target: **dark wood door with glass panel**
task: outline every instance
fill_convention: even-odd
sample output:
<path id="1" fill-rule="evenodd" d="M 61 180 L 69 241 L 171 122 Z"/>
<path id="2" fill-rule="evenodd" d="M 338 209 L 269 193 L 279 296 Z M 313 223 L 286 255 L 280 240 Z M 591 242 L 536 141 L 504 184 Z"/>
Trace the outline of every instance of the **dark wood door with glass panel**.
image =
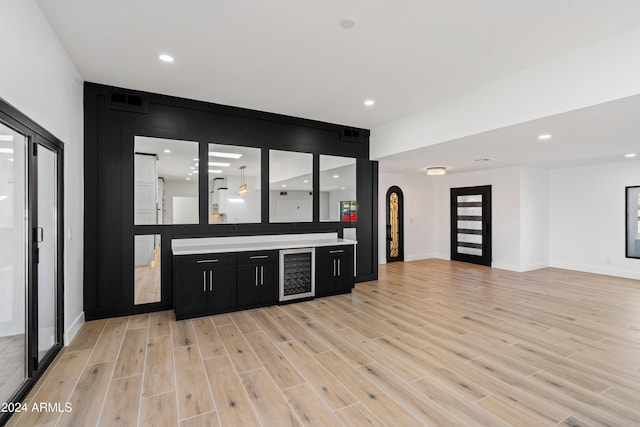
<path id="1" fill-rule="evenodd" d="M 479 186 L 477 187 L 451 188 L 451 260 L 473 263 L 482 265 L 491 266 L 492 256 L 491 231 L 491 186 Z"/>

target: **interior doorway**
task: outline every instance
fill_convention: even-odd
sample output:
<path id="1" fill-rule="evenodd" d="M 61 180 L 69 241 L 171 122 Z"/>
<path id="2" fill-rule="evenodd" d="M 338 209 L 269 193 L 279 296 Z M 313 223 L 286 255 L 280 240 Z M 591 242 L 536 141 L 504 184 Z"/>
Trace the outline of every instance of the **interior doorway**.
<path id="1" fill-rule="evenodd" d="M 386 193 L 386 258 L 387 262 L 404 261 L 404 238 L 403 233 L 404 229 L 403 222 L 403 192 L 398 186 L 391 186 Z"/>
<path id="2" fill-rule="evenodd" d="M 451 188 L 451 195 L 450 199 L 451 209 L 451 260 L 460 261 L 483 265 L 491 266 L 492 257 L 491 218 L 491 185 L 484 186 L 457 188 Z"/>

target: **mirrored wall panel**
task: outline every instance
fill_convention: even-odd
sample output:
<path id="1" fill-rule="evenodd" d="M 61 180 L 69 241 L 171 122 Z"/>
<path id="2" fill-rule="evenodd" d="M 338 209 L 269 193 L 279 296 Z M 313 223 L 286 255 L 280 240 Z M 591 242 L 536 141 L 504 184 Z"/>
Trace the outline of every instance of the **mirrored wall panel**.
<path id="1" fill-rule="evenodd" d="M 313 186 L 312 178 L 313 170 L 313 155 L 309 153 L 304 153 L 275 150 L 269 150 L 269 222 L 313 222 L 313 198 L 312 194 Z"/>
<path id="2" fill-rule="evenodd" d="M 161 235 L 136 235 L 134 248 L 135 252 L 134 259 L 134 305 L 161 302 Z"/>
<path id="3" fill-rule="evenodd" d="M 352 158 L 324 155 L 320 155 L 320 203 L 320 221 L 356 222 L 357 218 L 356 187 L 356 160 Z"/>
<path id="4" fill-rule="evenodd" d="M 135 157 L 134 168 L 134 204 L 135 208 L 134 225 L 163 224 L 195 224 L 199 223 L 198 212 L 198 142 L 136 136 L 134 152 Z"/>
<path id="5" fill-rule="evenodd" d="M 627 220 L 626 229 L 626 257 L 631 258 L 640 258 L 640 186 L 626 187 L 626 216 Z"/>
<path id="6" fill-rule="evenodd" d="M 234 223 L 261 223 L 261 150 L 257 148 L 217 144 L 208 145 L 208 181 L 209 197 L 208 212 L 210 224 Z M 194 168 L 198 169 L 197 163 Z"/>

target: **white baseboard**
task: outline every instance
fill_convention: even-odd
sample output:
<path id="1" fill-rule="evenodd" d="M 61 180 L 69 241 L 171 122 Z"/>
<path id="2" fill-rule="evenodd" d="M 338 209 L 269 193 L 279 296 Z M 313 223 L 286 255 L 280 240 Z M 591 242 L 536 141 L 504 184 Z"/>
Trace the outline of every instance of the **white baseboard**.
<path id="1" fill-rule="evenodd" d="M 71 343 L 79 331 L 81 327 L 84 322 L 84 312 L 81 312 L 78 316 L 72 323 L 69 328 L 65 331 L 64 336 L 64 345 L 67 346 Z"/>
<path id="2" fill-rule="evenodd" d="M 551 261 L 550 267 L 579 271 L 590 273 L 597 274 L 640 280 L 640 272 L 634 271 L 623 270 L 599 266 L 586 265 L 570 263 L 555 262 Z"/>

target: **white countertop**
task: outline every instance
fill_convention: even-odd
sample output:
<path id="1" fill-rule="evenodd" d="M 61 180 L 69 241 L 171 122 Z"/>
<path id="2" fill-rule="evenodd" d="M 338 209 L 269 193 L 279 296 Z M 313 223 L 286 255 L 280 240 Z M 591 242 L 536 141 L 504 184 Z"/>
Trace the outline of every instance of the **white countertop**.
<path id="1" fill-rule="evenodd" d="M 312 233 L 308 234 L 276 235 L 208 238 L 172 239 L 172 249 L 173 255 L 191 255 L 200 254 L 270 250 L 345 245 L 356 245 L 358 241 L 338 238 L 336 233 Z"/>

